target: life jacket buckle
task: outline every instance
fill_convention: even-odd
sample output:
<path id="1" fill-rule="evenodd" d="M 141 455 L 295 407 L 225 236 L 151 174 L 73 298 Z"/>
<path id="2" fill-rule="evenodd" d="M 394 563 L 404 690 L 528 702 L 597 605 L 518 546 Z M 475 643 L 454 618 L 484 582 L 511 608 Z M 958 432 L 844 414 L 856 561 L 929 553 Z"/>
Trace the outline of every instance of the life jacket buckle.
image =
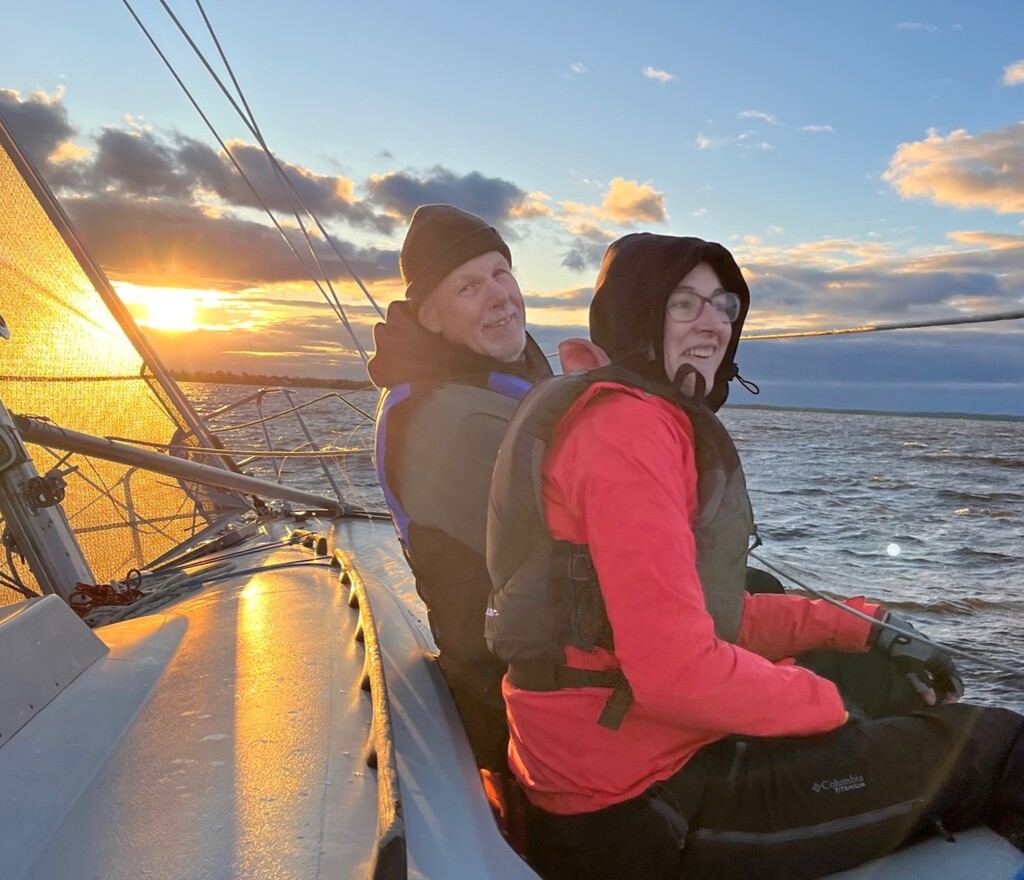
<path id="1" fill-rule="evenodd" d="M 567 577 L 574 582 L 593 582 L 597 580 L 597 573 L 588 549 L 574 546 L 568 557 Z"/>

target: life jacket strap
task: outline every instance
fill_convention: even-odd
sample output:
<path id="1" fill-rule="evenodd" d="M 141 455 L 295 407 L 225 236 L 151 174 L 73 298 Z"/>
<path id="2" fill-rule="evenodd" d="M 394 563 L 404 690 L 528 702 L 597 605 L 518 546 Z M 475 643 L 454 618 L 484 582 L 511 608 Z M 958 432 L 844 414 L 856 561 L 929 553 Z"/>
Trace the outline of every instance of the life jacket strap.
<path id="1" fill-rule="evenodd" d="M 597 671 L 570 667 L 545 660 L 514 661 L 508 668 L 508 680 L 514 686 L 523 690 L 540 691 L 552 691 L 567 688 L 598 687 L 610 688 L 612 691 L 598 720 L 599 724 L 612 730 L 617 730 L 633 700 L 633 695 L 630 685 L 620 669 L 614 669 Z"/>
<path id="2" fill-rule="evenodd" d="M 632 690 L 628 680 L 620 674 L 621 681 L 614 688 L 598 720 L 598 724 L 613 731 L 619 728 L 629 707 L 632 703 L 634 698 Z"/>
<path id="3" fill-rule="evenodd" d="M 567 688 L 600 687 L 614 688 L 626 680 L 619 669 L 601 670 L 592 670 L 570 667 L 541 659 L 539 660 L 519 660 L 512 663 L 508 669 L 509 682 L 517 688 L 534 691 L 551 691 Z"/>

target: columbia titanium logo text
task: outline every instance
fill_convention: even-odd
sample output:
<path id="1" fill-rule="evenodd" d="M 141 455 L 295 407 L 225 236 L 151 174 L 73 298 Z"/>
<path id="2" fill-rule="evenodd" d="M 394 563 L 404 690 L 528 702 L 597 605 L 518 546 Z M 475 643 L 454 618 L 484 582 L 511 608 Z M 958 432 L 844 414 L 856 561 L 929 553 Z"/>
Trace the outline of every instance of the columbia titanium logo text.
<path id="1" fill-rule="evenodd" d="M 862 776 L 854 774 L 845 777 L 822 780 L 821 782 L 815 782 L 811 787 L 815 793 L 819 793 L 823 791 L 830 791 L 836 793 L 842 793 L 867 787 Z"/>

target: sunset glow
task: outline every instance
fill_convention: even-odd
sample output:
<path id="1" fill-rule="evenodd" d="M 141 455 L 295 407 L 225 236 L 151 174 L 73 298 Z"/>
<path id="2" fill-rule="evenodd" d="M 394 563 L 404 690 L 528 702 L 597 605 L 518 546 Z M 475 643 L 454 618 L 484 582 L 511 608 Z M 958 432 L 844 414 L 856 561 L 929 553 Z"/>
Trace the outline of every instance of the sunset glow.
<path id="1" fill-rule="evenodd" d="M 194 301 L 185 297 L 158 296 L 145 303 L 145 307 L 147 315 L 144 323 L 155 328 L 166 330 L 176 330 L 185 331 L 195 329 L 196 323 L 196 310 Z"/>
<path id="2" fill-rule="evenodd" d="M 543 351 L 554 351 L 560 338 L 586 336 L 588 310 L 602 256 L 611 242 L 634 232 L 695 236 L 726 245 L 742 266 L 752 294 L 746 332 L 820 330 L 1017 313 L 1024 299 L 1024 137 L 1020 111 L 1024 66 L 1019 39 L 1024 7 L 1006 3 L 997 16 L 978 7 L 930 5 L 913 21 L 886 4 L 829 5 L 803 16 L 747 0 L 729 0 L 715 15 L 699 16 L 678 3 L 646 6 L 643 29 L 625 31 L 577 1 L 546 10 L 544 39 L 538 41 L 532 16 L 502 20 L 498 31 L 478 7 L 458 0 L 444 23 L 429 8 L 405 3 L 401 14 L 301 0 L 298 9 L 320 23 L 294 57 L 274 27 L 253 27 L 235 44 L 232 64 L 274 64 L 306 71 L 302 91 L 278 76 L 240 83 L 261 106 L 260 126 L 281 167 L 319 223 L 303 218 L 255 138 L 227 104 L 212 98 L 201 108 L 220 130 L 214 139 L 180 98 L 178 84 L 154 63 L 131 18 L 117 7 L 69 4 L 58 24 L 30 4 L 13 5 L 0 38 L 7 79 L 0 83 L 0 114 L 13 125 L 138 321 L 171 367 L 255 371 L 363 379 L 380 312 L 405 295 L 398 257 L 411 214 L 419 204 L 449 202 L 483 217 L 508 242 L 517 279 L 526 297 L 528 327 Z M 745 344 L 739 355 L 744 377 L 759 383 L 765 405 L 1024 413 L 1024 321 L 1005 320 L 952 329 L 910 330 L 841 341 Z M 134 59 L 127 79 L 122 64 L 105 65 L 78 37 L 89 28 Z M 378 76 L 355 96 L 340 96 L 335 83 L 358 80 L 370 68 Z M 479 29 L 493 64 L 479 65 L 465 51 Z M 173 45 L 178 27 L 153 16 L 153 37 Z M 720 20 L 736 22 L 736 45 L 723 55 Z M 230 12 L 246 6 L 226 0 L 221 26 L 233 37 Z M 41 54 L 30 34 L 46 34 L 56 51 Z M 185 26 L 206 30 L 201 14 L 183 12 Z M 338 32 L 352 35 L 342 57 L 335 52 Z M 921 390 L 904 391 L 905 376 L 921 377 Z M 205 77 L 188 75 L 186 86 L 201 90 Z M 854 375 L 857 392 L 833 390 Z M 379 66 L 384 31 L 390 63 Z"/>

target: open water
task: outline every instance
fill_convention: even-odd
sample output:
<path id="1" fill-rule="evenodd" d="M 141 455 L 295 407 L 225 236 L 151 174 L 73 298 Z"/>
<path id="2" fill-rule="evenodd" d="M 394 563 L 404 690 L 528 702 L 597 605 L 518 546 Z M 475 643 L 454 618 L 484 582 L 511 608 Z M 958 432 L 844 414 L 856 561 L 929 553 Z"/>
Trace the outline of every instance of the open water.
<path id="1" fill-rule="evenodd" d="M 970 701 L 1024 710 L 1024 421 L 726 407 L 721 416 L 735 439 L 742 458 L 763 545 L 757 553 L 811 587 L 843 596 L 864 594 L 903 614 L 932 638 L 1020 671 L 1017 676 L 960 659 Z M 290 389 L 296 401 L 326 397 L 306 411 L 311 431 L 323 447 L 369 447 L 373 429 L 367 420 L 322 389 Z M 369 454 L 348 456 L 337 478 L 351 501 L 369 509 L 384 510 Z M 184 385 L 202 413 L 254 392 L 248 386 Z M 308 460 L 289 464 L 284 480 L 312 491 L 324 492 L 326 479 Z M 296 448 L 304 441 L 300 432 L 283 421 L 271 429 L 283 448 Z M 258 440 L 255 427 L 223 436 L 228 447 Z M 370 415 L 376 404 L 376 392 L 344 395 Z M 257 475 L 270 476 L 269 465 L 246 468 Z"/>

